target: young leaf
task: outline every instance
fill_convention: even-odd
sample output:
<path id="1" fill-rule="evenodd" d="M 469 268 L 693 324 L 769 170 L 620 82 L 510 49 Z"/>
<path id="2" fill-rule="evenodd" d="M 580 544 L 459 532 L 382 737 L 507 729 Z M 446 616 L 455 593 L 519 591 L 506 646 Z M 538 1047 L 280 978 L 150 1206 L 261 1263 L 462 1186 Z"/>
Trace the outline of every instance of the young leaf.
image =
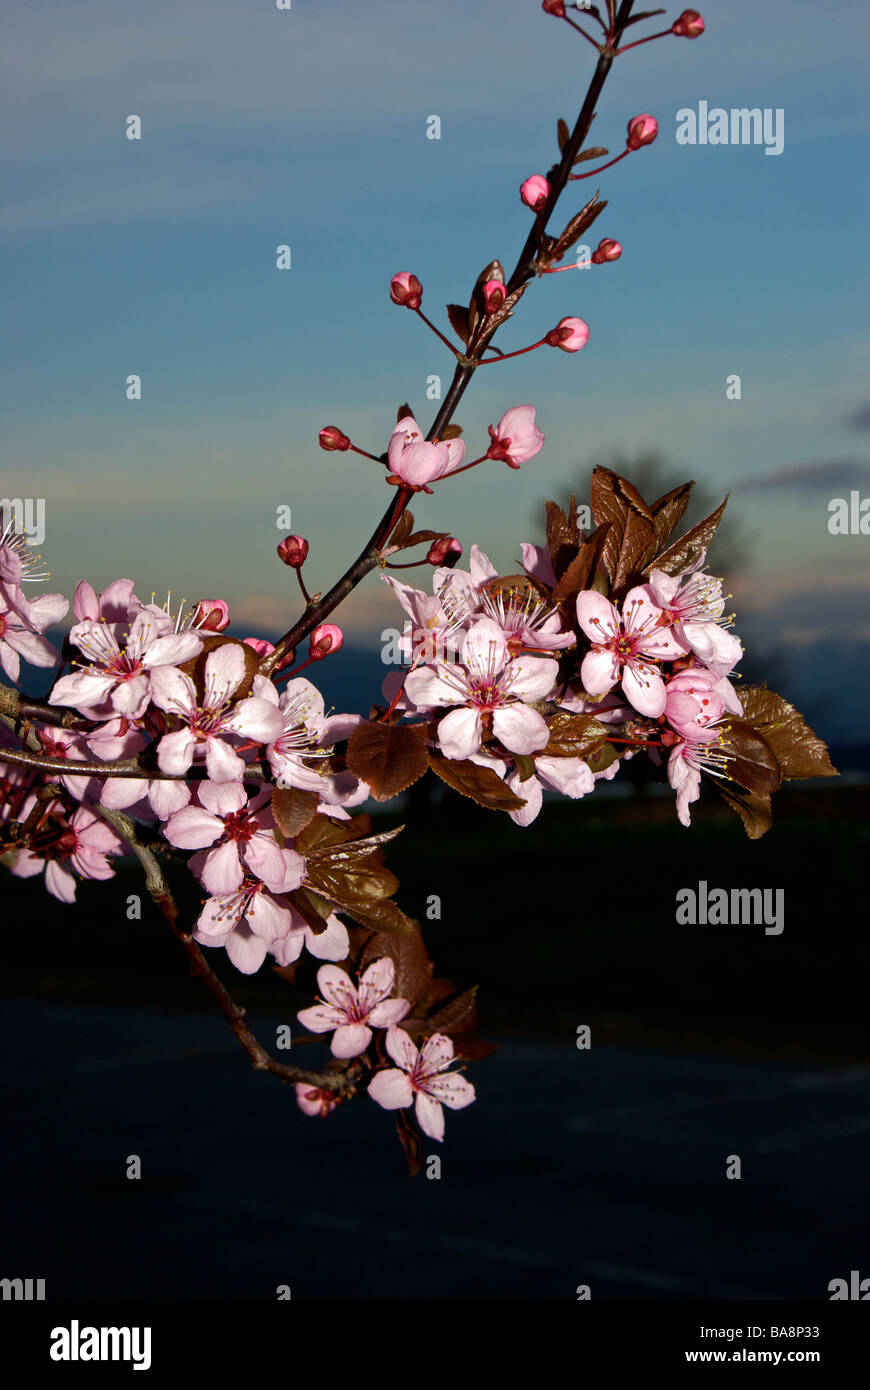
<path id="1" fill-rule="evenodd" d="M 566 122 L 560 117 L 557 122 L 557 136 L 560 152 L 564 151 L 565 147 L 570 139 L 570 130 Z"/>
<path id="2" fill-rule="evenodd" d="M 581 534 L 575 522 L 573 526 L 565 513 L 554 501 L 546 501 L 546 543 L 551 562 L 557 577 L 561 577 L 575 558 L 581 541 Z"/>
<path id="3" fill-rule="evenodd" d="M 396 1113 L 396 1122 L 397 1134 L 403 1148 L 408 1166 L 409 1177 L 417 1177 L 423 1168 L 423 1144 L 421 1136 L 411 1123 L 403 1109 L 399 1109 Z"/>
<path id="4" fill-rule="evenodd" d="M 549 740 L 544 752 L 546 756 L 558 756 L 587 758 L 604 744 L 610 731 L 607 725 L 588 714 L 574 714 L 566 712 L 557 712 L 548 720 Z"/>
<path id="5" fill-rule="evenodd" d="M 826 745 L 809 727 L 795 707 L 779 695 L 763 686 L 751 686 L 740 689 L 740 697 L 744 712 L 744 719 L 767 741 L 781 766 L 783 779 L 790 780 L 840 775 L 831 763 Z"/>
<path id="6" fill-rule="evenodd" d="M 717 529 L 728 500 L 727 495 L 722 503 L 706 518 L 688 531 L 685 535 L 647 564 L 644 570 L 646 575 L 656 568 L 662 570 L 669 575 L 675 575 L 693 563 L 708 549 Z"/>
<path id="7" fill-rule="evenodd" d="M 468 760 L 450 760 L 430 749 L 429 756 L 430 767 L 448 786 L 482 806 L 492 810 L 509 811 L 517 810 L 526 804 L 525 799 L 516 796 L 491 768 L 480 766 Z"/>
<path id="8" fill-rule="evenodd" d="M 670 491 L 653 504 L 650 509 L 653 514 L 658 547 L 663 547 L 684 513 L 689 503 L 694 482 L 690 481 Z"/>
<path id="9" fill-rule="evenodd" d="M 463 343 L 467 344 L 470 332 L 469 315 L 468 308 L 455 304 L 448 304 L 446 308 L 449 321 L 454 331 Z"/>
<path id="10" fill-rule="evenodd" d="M 357 777 L 368 784 L 376 800 L 385 801 L 399 794 L 421 777 L 428 767 L 427 751 L 421 733 L 416 729 L 404 725 L 361 723 L 354 729 L 348 742 L 346 759 L 349 770 Z"/>
<path id="11" fill-rule="evenodd" d="M 585 755 L 584 760 L 594 773 L 599 773 L 606 770 L 621 757 L 621 749 L 613 744 L 605 742 L 590 754 Z"/>
<path id="12" fill-rule="evenodd" d="M 753 839 L 760 838 L 770 827 L 772 823 L 770 796 L 731 788 L 717 781 L 716 786 L 719 793 L 728 805 L 741 816 L 748 838 Z"/>
<path id="13" fill-rule="evenodd" d="M 726 772 L 728 777 L 750 792 L 762 795 L 768 795 L 779 788 L 782 778 L 781 768 L 773 750 L 766 740 L 751 724 L 738 719 L 730 719 L 727 724 L 724 742 L 727 755 Z"/>
<path id="14" fill-rule="evenodd" d="M 573 162 L 573 165 L 593 159 L 605 156 L 609 153 L 608 149 L 601 147 L 590 147 L 577 155 Z"/>
<path id="15" fill-rule="evenodd" d="M 402 419 L 410 417 L 414 419 L 413 411 L 409 404 L 405 403 L 398 408 L 397 413 L 397 425 Z"/>
<path id="16" fill-rule="evenodd" d="M 272 797 L 271 808 L 276 822 L 283 835 L 289 839 L 295 838 L 310 822 L 316 813 L 319 800 L 317 793 L 293 787 L 289 788 L 276 787 Z"/>

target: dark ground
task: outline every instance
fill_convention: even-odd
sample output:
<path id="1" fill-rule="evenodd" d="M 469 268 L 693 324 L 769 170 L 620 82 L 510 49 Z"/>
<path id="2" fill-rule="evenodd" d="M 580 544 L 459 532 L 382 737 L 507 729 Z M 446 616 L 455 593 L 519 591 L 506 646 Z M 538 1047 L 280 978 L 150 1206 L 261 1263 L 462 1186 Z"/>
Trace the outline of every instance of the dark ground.
<path id="1" fill-rule="evenodd" d="M 712 809 L 688 833 L 662 801 L 554 807 L 531 832 L 447 802 L 423 835 L 408 832 L 391 847 L 406 909 L 423 917 L 429 894 L 442 896 L 442 921 L 423 924 L 440 973 L 481 988 L 485 1029 L 503 1047 L 471 1070 L 479 1102 L 447 1118 L 446 1144 L 423 1143 L 443 1160 L 441 1180 L 408 1179 L 390 1117 L 363 1099 L 320 1121 L 304 1119 L 281 1084 L 252 1071 L 222 1020 L 205 1008 L 177 950 L 144 906 L 142 922 L 127 922 L 123 905 L 138 882 L 125 872 L 109 885 L 81 885 L 77 908 L 63 909 L 30 884 L 3 879 L 6 997 L 0 1004 L 6 1043 L 0 1077 L 6 1136 L 0 1160 L 0 1277 L 45 1277 L 48 1298 L 272 1299 L 282 1283 L 301 1299 L 570 1299 L 584 1282 L 596 1299 L 826 1299 L 828 1282 L 857 1268 L 870 1277 L 870 1218 L 865 1198 L 870 1142 L 866 913 L 867 790 L 784 792 L 777 827 L 757 844 Z M 716 886 L 785 887 L 786 927 L 781 937 L 766 937 L 761 927 L 680 927 L 674 921 L 675 890 L 701 878 Z M 243 982 L 215 958 L 267 1042 L 301 1003 L 274 975 Z M 576 1027 L 592 1025 L 591 1050 L 575 1048 Z M 142 1157 L 142 1180 L 124 1177 L 131 1153 Z M 725 1179 L 729 1154 L 742 1160 L 741 1180 Z"/>

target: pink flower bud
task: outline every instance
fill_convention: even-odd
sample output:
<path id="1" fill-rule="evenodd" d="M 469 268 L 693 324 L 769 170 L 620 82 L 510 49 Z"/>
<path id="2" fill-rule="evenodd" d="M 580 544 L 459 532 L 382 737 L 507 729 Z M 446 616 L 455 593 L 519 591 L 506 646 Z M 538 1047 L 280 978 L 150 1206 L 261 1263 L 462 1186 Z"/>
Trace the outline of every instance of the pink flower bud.
<path id="1" fill-rule="evenodd" d="M 322 624 L 315 628 L 310 637 L 309 656 L 311 660 L 319 660 L 336 651 L 343 645 L 343 633 L 340 627 L 334 624 Z"/>
<path id="2" fill-rule="evenodd" d="M 543 210 L 550 195 L 550 186 L 547 180 L 541 175 L 534 175 L 525 180 L 520 187 L 522 201 L 534 211 L 538 213 Z"/>
<path id="3" fill-rule="evenodd" d="M 589 329 L 585 321 L 577 317 L 567 317 L 562 319 L 556 327 L 547 334 L 546 341 L 551 346 L 558 347 L 567 352 L 574 352 L 583 348 L 587 343 L 589 336 Z"/>
<path id="4" fill-rule="evenodd" d="M 487 314 L 495 313 L 503 307 L 506 297 L 506 289 L 504 284 L 500 281 L 492 279 L 485 282 L 482 292 L 484 309 Z"/>
<path id="5" fill-rule="evenodd" d="M 285 538 L 277 547 L 277 552 L 283 563 L 298 570 L 304 563 L 309 551 L 309 544 L 307 540 L 297 535 L 292 535 Z"/>
<path id="6" fill-rule="evenodd" d="M 274 645 L 266 640 L 252 637 L 243 639 L 243 644 L 249 646 L 261 659 L 270 654 L 275 650 Z"/>
<path id="7" fill-rule="evenodd" d="M 542 9 L 547 13 L 556 17 L 566 18 L 564 0 L 542 0 Z"/>
<path id="8" fill-rule="evenodd" d="M 620 257 L 622 253 L 622 246 L 617 240 L 606 238 L 600 242 L 598 247 L 591 257 L 593 263 L 598 264 L 610 261 L 614 261 Z"/>
<path id="9" fill-rule="evenodd" d="M 672 27 L 672 33 L 677 36 L 693 39 L 701 36 L 705 30 L 704 20 L 696 10 L 689 9 L 684 11 L 674 23 Z"/>
<path id="10" fill-rule="evenodd" d="M 462 547 L 456 538 L 446 537 L 433 542 L 426 556 L 427 562 L 438 567 L 452 568 L 456 563 L 462 554 Z"/>
<path id="11" fill-rule="evenodd" d="M 392 301 L 396 304 L 414 310 L 419 309 L 422 298 L 422 284 L 414 274 L 407 272 L 403 272 L 394 276 L 390 283 L 390 294 Z"/>
<path id="12" fill-rule="evenodd" d="M 489 425 L 491 441 L 486 457 L 503 461 L 513 468 L 519 468 L 520 464 L 533 458 L 543 447 L 545 437 L 535 424 L 536 409 L 530 405 L 520 405 L 509 409 L 496 426 Z"/>
<path id="13" fill-rule="evenodd" d="M 223 631 L 229 626 L 230 620 L 228 606 L 223 600 L 203 600 L 197 604 L 195 612 L 195 625 L 199 631 L 205 630 L 218 633 Z"/>
<path id="14" fill-rule="evenodd" d="M 344 451 L 350 449 L 351 441 L 338 427 L 330 426 L 319 431 L 319 442 L 322 449 L 329 451 L 337 450 Z"/>
<path id="15" fill-rule="evenodd" d="M 297 1083 L 295 1088 L 297 1103 L 302 1112 L 309 1116 L 321 1118 L 327 1116 L 338 1103 L 334 1093 L 316 1088 L 307 1083 Z"/>
<path id="16" fill-rule="evenodd" d="M 646 113 L 633 117 L 628 124 L 628 132 L 627 147 L 631 150 L 635 150 L 650 144 L 656 139 L 658 132 L 658 121 L 651 115 Z"/>

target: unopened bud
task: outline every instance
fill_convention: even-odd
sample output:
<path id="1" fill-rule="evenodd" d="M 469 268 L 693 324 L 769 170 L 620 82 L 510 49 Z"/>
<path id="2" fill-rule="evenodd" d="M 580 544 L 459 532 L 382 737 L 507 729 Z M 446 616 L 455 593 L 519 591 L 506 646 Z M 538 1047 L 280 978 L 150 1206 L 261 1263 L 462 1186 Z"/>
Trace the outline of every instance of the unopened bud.
<path id="1" fill-rule="evenodd" d="M 390 294 L 392 301 L 396 304 L 414 310 L 419 309 L 422 298 L 422 284 L 414 274 L 407 272 L 402 272 L 392 278 L 390 284 Z"/>
<path id="2" fill-rule="evenodd" d="M 595 252 L 592 253 L 591 259 L 593 263 L 598 264 L 610 261 L 614 261 L 620 257 L 622 253 L 622 246 L 618 241 L 608 238 L 604 238 L 599 244 Z"/>
<path id="3" fill-rule="evenodd" d="M 484 309 L 487 314 L 495 313 L 503 307 L 506 297 L 506 287 L 500 280 L 490 279 L 483 286 L 482 292 Z"/>
<path id="4" fill-rule="evenodd" d="M 650 144 L 656 139 L 658 132 L 658 121 L 651 115 L 646 113 L 633 117 L 628 124 L 628 132 L 627 147 L 631 150 L 635 150 Z"/>
<path id="5" fill-rule="evenodd" d="M 262 659 L 271 654 L 275 649 L 274 645 L 266 640 L 253 637 L 243 638 L 243 644 L 248 646 Z"/>
<path id="6" fill-rule="evenodd" d="M 534 175 L 525 180 L 520 187 L 522 201 L 534 211 L 538 213 L 544 209 L 550 194 L 550 186 L 546 178 L 541 175 Z"/>
<path id="7" fill-rule="evenodd" d="M 321 624 L 313 630 L 310 637 L 309 656 L 311 660 L 319 660 L 336 651 L 343 645 L 343 633 L 340 627 L 334 624 Z"/>
<path id="8" fill-rule="evenodd" d="M 283 563 L 298 570 L 303 565 L 307 557 L 309 549 L 309 544 L 307 540 L 297 535 L 291 535 L 282 540 L 277 548 L 277 552 Z"/>
<path id="9" fill-rule="evenodd" d="M 564 0 L 542 0 L 542 9 L 547 13 L 556 17 L 565 18 L 565 7 Z"/>
<path id="10" fill-rule="evenodd" d="M 427 562 L 438 567 L 453 568 L 462 554 L 462 546 L 455 537 L 445 537 L 433 542 L 426 556 Z"/>
<path id="11" fill-rule="evenodd" d="M 693 39 L 700 37 L 705 32 L 705 22 L 697 10 L 688 9 L 684 11 L 674 23 L 672 27 L 672 33 L 677 36 Z"/>
<path id="12" fill-rule="evenodd" d="M 557 326 L 546 335 L 546 342 L 550 345 L 568 352 L 574 352 L 583 348 L 587 343 L 589 336 L 589 329 L 585 321 L 577 317 L 566 317 L 561 320 Z"/>
<path id="13" fill-rule="evenodd" d="M 198 631 L 206 631 L 218 633 L 223 631 L 229 626 L 230 620 L 228 606 L 223 600 L 203 600 L 196 605 L 194 625 Z"/>
<path id="14" fill-rule="evenodd" d="M 337 450 L 344 451 L 350 449 L 351 441 L 338 427 L 330 426 L 322 429 L 319 433 L 319 442 L 322 449 L 329 451 Z"/>

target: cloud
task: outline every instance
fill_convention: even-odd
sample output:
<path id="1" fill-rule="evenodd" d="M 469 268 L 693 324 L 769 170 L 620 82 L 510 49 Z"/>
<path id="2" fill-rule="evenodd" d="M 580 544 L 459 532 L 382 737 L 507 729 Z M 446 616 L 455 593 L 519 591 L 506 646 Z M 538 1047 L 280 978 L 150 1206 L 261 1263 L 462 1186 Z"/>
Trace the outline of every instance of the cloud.
<path id="1" fill-rule="evenodd" d="M 858 432 L 870 432 L 870 402 L 862 405 L 849 415 L 847 422 L 849 427 Z"/>
<path id="2" fill-rule="evenodd" d="M 737 480 L 734 484 L 734 494 L 739 496 L 752 491 L 772 490 L 809 491 L 870 486 L 870 470 L 865 464 L 847 460 L 832 460 L 796 465 L 789 465 L 760 476 Z"/>

